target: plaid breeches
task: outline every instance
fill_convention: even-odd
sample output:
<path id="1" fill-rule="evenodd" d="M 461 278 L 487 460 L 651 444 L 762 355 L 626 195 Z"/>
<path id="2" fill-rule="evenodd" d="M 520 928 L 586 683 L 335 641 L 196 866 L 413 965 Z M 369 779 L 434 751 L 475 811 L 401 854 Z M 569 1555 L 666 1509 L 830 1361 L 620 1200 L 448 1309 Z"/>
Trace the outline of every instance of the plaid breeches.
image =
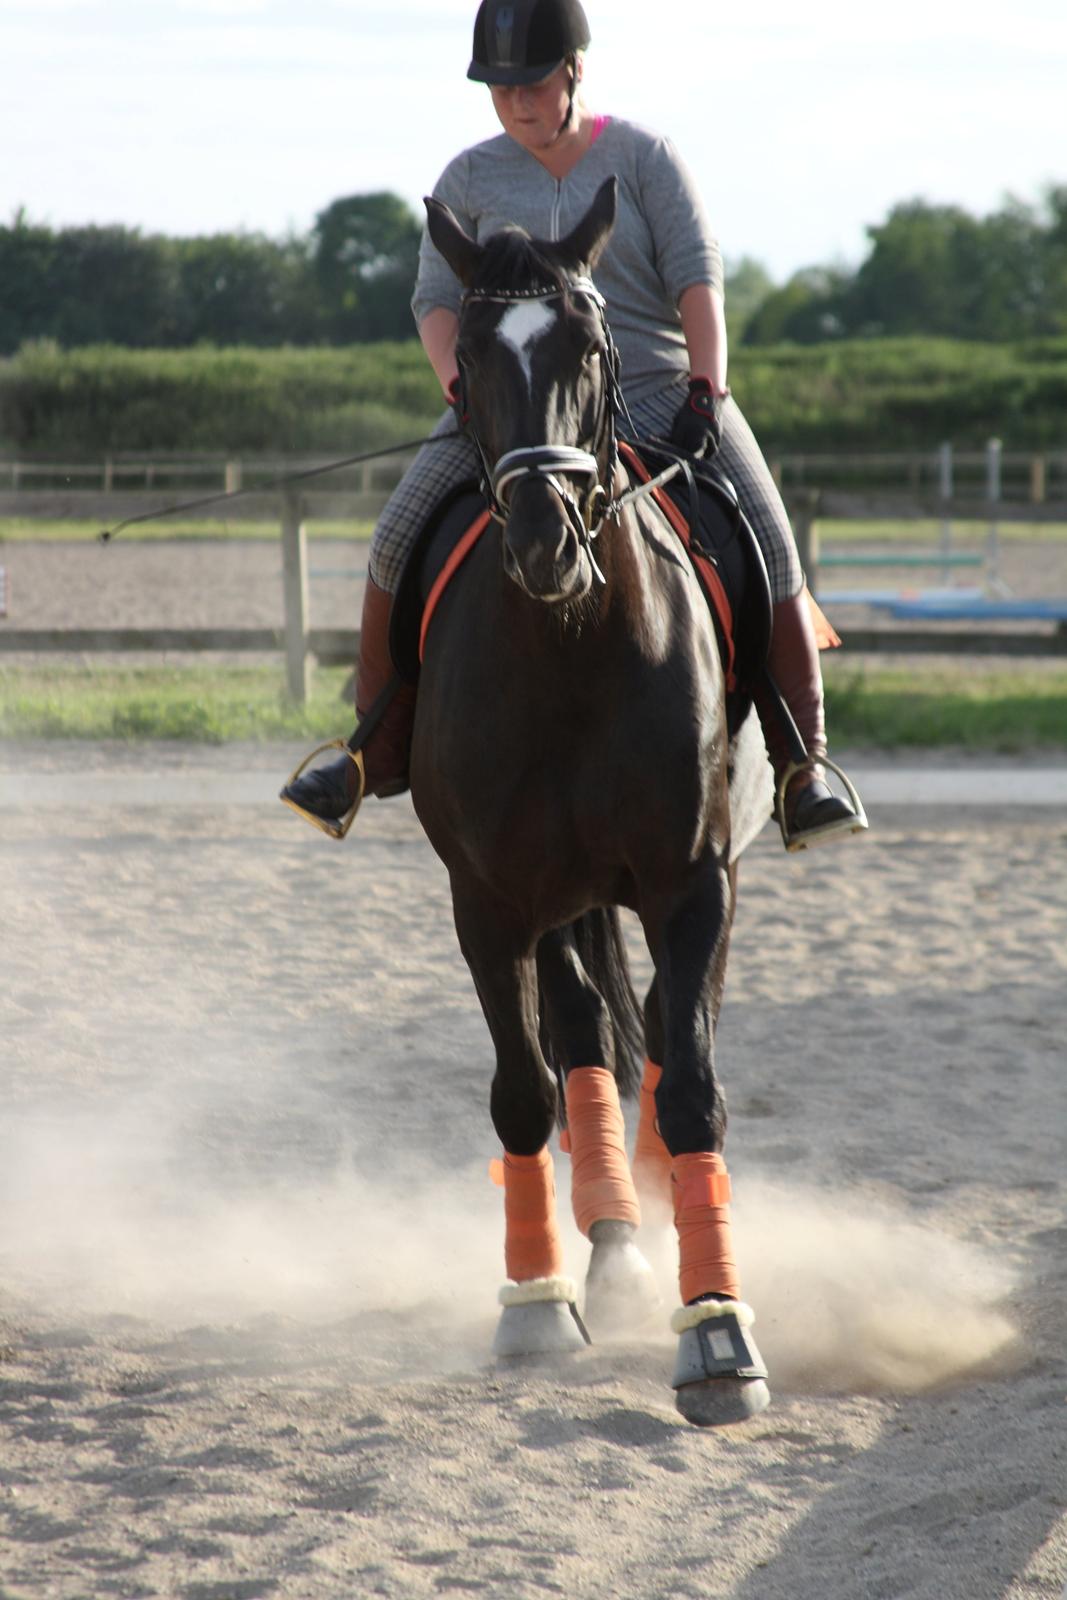
<path id="1" fill-rule="evenodd" d="M 480 477 L 480 467 L 473 443 L 458 430 L 451 411 L 439 420 L 430 442 L 421 448 L 383 509 L 371 542 L 369 574 L 378 586 L 395 593 L 409 552 L 429 515 L 442 498 L 459 484 Z M 773 600 L 792 598 L 801 588 L 803 577 L 793 536 L 784 504 L 752 432 L 732 397 L 724 403 L 722 443 L 715 462 L 735 487 L 741 505 L 752 526 L 766 562 Z M 629 407 L 637 435 L 669 437 L 674 416 L 687 395 L 686 379 L 682 376 L 661 391 Z"/>

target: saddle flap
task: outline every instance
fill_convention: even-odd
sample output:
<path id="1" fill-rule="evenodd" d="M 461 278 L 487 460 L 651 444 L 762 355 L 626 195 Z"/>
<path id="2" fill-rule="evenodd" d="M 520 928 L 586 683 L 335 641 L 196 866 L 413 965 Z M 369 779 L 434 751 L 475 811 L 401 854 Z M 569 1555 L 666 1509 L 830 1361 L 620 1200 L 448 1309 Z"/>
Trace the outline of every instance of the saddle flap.
<path id="1" fill-rule="evenodd" d="M 475 482 L 467 482 L 457 487 L 433 509 L 407 558 L 394 599 L 390 620 L 389 643 L 391 656 L 397 671 L 406 682 L 415 684 L 420 674 L 421 643 L 428 600 L 450 557 L 464 535 L 487 510 L 485 499 Z"/>

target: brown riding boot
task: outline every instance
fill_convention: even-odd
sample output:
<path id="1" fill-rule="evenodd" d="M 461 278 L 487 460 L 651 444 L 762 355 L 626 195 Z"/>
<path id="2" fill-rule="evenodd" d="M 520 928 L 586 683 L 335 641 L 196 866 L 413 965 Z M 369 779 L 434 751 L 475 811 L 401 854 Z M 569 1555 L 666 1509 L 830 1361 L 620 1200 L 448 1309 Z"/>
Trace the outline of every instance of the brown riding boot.
<path id="1" fill-rule="evenodd" d="M 402 792 L 408 785 L 408 762 L 416 699 L 415 686 L 400 682 L 361 751 L 364 775 L 363 793 L 383 798 Z M 368 577 L 363 601 L 359 658 L 356 671 L 356 710 L 361 722 L 371 711 L 381 694 L 396 676 L 389 650 L 389 626 L 393 597 Z M 301 775 L 282 790 L 282 799 L 329 823 L 339 823 L 361 801 L 359 770 L 349 755 L 343 755 L 334 761 Z"/>
<path id="2" fill-rule="evenodd" d="M 408 766 L 416 700 L 415 685 L 400 683 L 381 720 L 363 748 L 366 793 L 383 798 L 403 792 L 408 786 Z M 396 674 L 389 651 L 389 624 L 393 600 L 392 594 L 380 588 L 367 576 L 362 613 L 360 650 L 356 676 L 356 710 L 360 720 L 367 716 L 379 695 Z"/>
<path id="3" fill-rule="evenodd" d="M 774 604 L 772 638 L 768 663 L 769 672 L 792 716 L 806 751 L 807 760 L 795 749 L 771 695 L 762 690 L 755 697 L 776 782 L 775 812 L 787 851 L 795 851 L 838 835 L 865 830 L 867 821 L 855 792 L 845 778 L 850 798 L 835 795 L 825 782 L 823 763 L 827 758 L 822 679 L 815 631 L 806 588 L 795 597 Z"/>

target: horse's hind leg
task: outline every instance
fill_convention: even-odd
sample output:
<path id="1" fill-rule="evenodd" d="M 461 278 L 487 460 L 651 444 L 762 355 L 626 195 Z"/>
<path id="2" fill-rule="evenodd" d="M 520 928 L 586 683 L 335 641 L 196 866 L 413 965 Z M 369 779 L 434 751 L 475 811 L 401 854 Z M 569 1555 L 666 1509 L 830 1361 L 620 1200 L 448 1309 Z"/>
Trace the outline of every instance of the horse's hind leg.
<path id="1" fill-rule="evenodd" d="M 493 1348 L 497 1356 L 519 1356 L 581 1348 L 587 1340 L 577 1316 L 575 1284 L 563 1275 L 563 1253 L 557 1226 L 553 1161 L 547 1143 L 557 1115 L 557 1089 L 538 1042 L 536 972 L 532 957 L 522 953 L 520 943 L 505 919 L 481 898 L 459 896 L 453 881 L 454 912 L 460 944 L 471 971 L 496 1050 L 496 1068 L 491 1091 L 491 1116 L 504 1149 L 501 1175 L 505 1208 L 505 1262 L 508 1280 L 500 1294 L 503 1309 Z"/>
<path id="2" fill-rule="evenodd" d="M 594 1333 L 616 1335 L 640 1326 L 659 1307 L 660 1298 L 651 1269 L 634 1242 L 640 1220 L 640 1210 L 626 1154 L 624 1124 L 616 1078 L 614 1032 L 608 1006 L 583 965 L 572 929 L 565 928 L 545 934 L 538 944 L 537 965 L 546 1029 L 564 1082 L 568 1121 L 566 1141 L 572 1164 L 572 1202 L 576 1223 L 593 1245 L 586 1279 L 585 1316 Z"/>
<path id="3" fill-rule="evenodd" d="M 639 1116 L 632 1167 L 634 1180 L 645 1221 L 652 1224 L 668 1225 L 673 1221 L 672 1177 L 672 1158 L 660 1131 L 655 1096 L 661 1079 L 664 1054 L 662 1014 L 658 981 L 653 977 L 644 1006 L 646 1053 L 639 1098 Z"/>

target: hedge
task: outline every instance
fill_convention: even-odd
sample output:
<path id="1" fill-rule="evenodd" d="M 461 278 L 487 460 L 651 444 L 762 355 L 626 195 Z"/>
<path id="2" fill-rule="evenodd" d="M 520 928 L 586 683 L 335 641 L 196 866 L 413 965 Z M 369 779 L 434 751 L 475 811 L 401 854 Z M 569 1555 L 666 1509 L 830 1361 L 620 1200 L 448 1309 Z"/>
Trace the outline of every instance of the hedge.
<path id="1" fill-rule="evenodd" d="M 48 343 L 30 346 L 0 363 L 0 445 L 9 452 L 96 456 L 118 451 L 349 451 L 402 441 L 426 430 L 441 411 L 439 387 L 416 341 L 333 349 L 196 348 L 184 351 L 135 351 L 106 345 L 65 352 Z M 911 338 L 738 349 L 731 364 L 731 384 L 767 452 L 930 448 L 946 438 L 960 447 L 979 446 L 993 433 L 1014 450 L 1067 448 L 1067 338 L 1006 345 Z"/>

